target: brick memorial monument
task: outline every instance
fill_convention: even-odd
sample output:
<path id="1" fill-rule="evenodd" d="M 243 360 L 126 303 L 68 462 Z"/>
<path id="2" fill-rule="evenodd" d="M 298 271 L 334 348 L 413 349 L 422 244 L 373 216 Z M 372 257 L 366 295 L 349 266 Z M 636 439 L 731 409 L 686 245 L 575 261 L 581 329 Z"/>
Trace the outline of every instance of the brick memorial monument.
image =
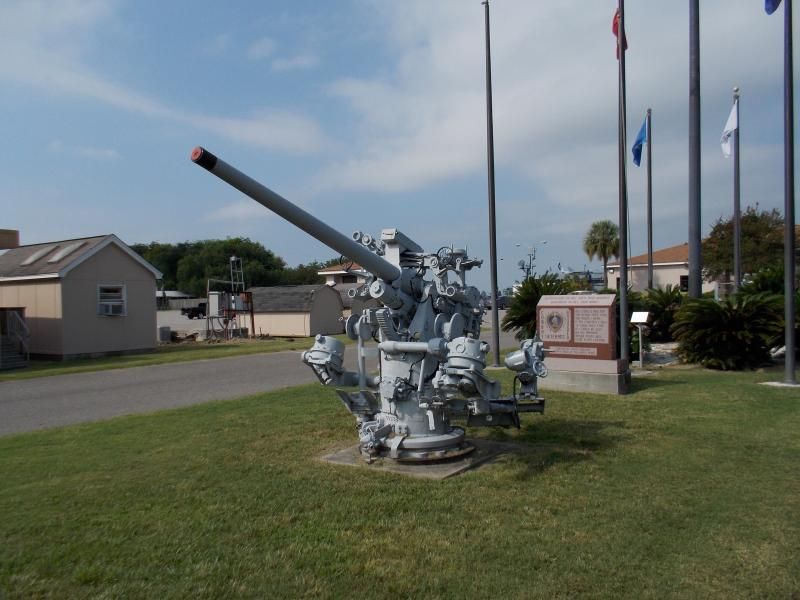
<path id="1" fill-rule="evenodd" d="M 546 361 L 550 374 L 539 384 L 550 388 L 623 394 L 627 393 L 630 377 L 627 362 L 618 358 L 616 349 L 618 335 L 614 294 L 577 294 L 573 295 L 544 295 L 537 304 L 537 331 L 545 343 Z"/>

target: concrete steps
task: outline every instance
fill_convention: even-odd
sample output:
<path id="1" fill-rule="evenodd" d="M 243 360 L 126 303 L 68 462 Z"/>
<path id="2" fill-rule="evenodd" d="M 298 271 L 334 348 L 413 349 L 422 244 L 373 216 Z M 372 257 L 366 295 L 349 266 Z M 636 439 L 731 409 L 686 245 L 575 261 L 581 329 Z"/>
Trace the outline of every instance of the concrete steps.
<path id="1" fill-rule="evenodd" d="M 0 339 L 0 370 L 25 368 L 30 365 L 27 357 L 19 352 L 19 346 L 17 342 L 5 336 Z"/>

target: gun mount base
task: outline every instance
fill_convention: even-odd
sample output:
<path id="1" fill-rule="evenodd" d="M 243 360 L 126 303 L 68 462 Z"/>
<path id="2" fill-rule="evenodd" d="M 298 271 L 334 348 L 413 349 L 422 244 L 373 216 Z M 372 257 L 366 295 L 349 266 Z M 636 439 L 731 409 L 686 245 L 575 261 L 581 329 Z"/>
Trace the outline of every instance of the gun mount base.
<path id="1" fill-rule="evenodd" d="M 453 427 L 451 431 L 445 434 L 429 436 L 408 436 L 392 435 L 384 439 L 381 443 L 370 445 L 361 444 L 361 453 L 367 462 L 371 462 L 378 458 L 390 458 L 399 462 L 409 462 L 418 463 L 440 461 L 464 456 L 474 451 L 475 447 L 465 440 L 465 433 L 463 429 L 458 427 Z"/>

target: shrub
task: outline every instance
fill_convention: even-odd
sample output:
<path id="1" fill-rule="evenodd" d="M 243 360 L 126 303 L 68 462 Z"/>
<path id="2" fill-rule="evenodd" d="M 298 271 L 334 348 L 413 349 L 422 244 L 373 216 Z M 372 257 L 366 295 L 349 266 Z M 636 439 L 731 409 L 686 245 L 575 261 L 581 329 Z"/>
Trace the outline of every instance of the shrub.
<path id="1" fill-rule="evenodd" d="M 676 311 L 680 308 L 684 297 L 679 288 L 668 284 L 664 289 L 657 288 L 648 290 L 645 300 L 646 309 L 651 315 L 649 340 L 657 342 L 673 341 L 670 330 L 674 321 Z"/>
<path id="2" fill-rule="evenodd" d="M 630 357 L 631 361 L 639 359 L 639 327 L 632 326 L 629 333 L 630 341 Z M 645 328 L 645 334 L 643 344 L 643 349 L 645 353 L 649 352 L 652 349 L 650 341 L 648 337 L 647 328 Z"/>
<path id="3" fill-rule="evenodd" d="M 513 297 L 501 324 L 504 331 L 516 329 L 515 337 L 520 340 L 531 338 L 535 335 L 537 328 L 536 307 L 542 295 L 556 295 L 565 294 L 572 290 L 572 286 L 567 282 L 561 279 L 555 273 L 546 273 L 540 277 L 534 276 L 526 279 Z"/>
<path id="4" fill-rule="evenodd" d="M 768 267 L 757 272 L 751 276 L 749 281 L 743 284 L 740 289 L 740 293 L 750 295 L 757 293 L 766 292 L 783 295 L 784 289 L 784 270 L 782 265 L 776 266 Z"/>
<path id="5" fill-rule="evenodd" d="M 709 368 L 725 370 L 738 370 L 757 367 L 769 361 L 769 340 L 779 332 L 782 325 L 782 297 L 774 294 L 763 293 L 750 295 L 739 295 L 721 302 L 706 298 L 687 300 L 675 315 L 675 321 L 671 329 L 673 338 L 679 342 L 678 353 L 683 360 L 692 363 L 698 363 Z"/>
<path id="6" fill-rule="evenodd" d="M 639 345 L 638 338 L 638 328 L 630 322 L 633 312 L 647 310 L 645 296 L 640 292 L 634 291 L 630 285 L 627 288 L 626 300 L 627 298 L 627 315 L 624 320 L 627 325 L 628 332 L 629 352 L 630 357 L 638 356 Z M 615 329 L 616 347 L 617 356 L 621 356 L 621 342 L 619 336 L 619 324 L 621 321 L 621 311 L 619 290 L 612 290 L 607 288 L 599 292 L 603 294 L 615 294 L 615 305 L 616 325 Z M 645 343 L 645 349 L 650 350 L 649 343 L 646 336 Z"/>
<path id="7" fill-rule="evenodd" d="M 749 281 L 743 284 L 738 295 L 749 296 L 766 292 L 780 295 L 783 303 L 784 289 L 784 271 L 783 264 L 763 269 L 752 275 Z M 770 347 L 779 347 L 785 344 L 785 312 L 782 313 L 780 330 L 769 341 Z M 795 344 L 796 350 L 800 345 L 800 321 L 795 320 Z M 795 289 L 795 308 L 800 307 L 800 290 Z"/>

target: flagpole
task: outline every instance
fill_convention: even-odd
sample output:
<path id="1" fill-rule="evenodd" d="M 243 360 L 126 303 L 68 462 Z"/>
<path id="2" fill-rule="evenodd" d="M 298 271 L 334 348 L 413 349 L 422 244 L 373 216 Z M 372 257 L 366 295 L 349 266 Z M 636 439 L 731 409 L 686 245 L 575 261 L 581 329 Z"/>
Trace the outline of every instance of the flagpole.
<path id="1" fill-rule="evenodd" d="M 739 117 L 739 88 L 734 86 L 733 91 L 734 108 L 736 115 L 736 128 L 733 133 L 733 147 L 734 205 L 733 234 L 734 248 L 733 252 L 734 256 L 734 293 L 738 292 L 742 283 L 742 276 L 741 231 L 740 194 L 740 127 L 741 125 Z"/>
<path id="2" fill-rule="evenodd" d="M 498 290 L 497 279 L 496 236 L 495 183 L 493 132 L 492 90 L 491 77 L 490 36 L 489 4 L 488 0 L 482 2 L 485 8 L 485 51 L 486 73 L 486 101 L 487 123 L 487 160 L 488 182 L 489 224 L 490 248 L 490 270 L 492 301 L 492 342 L 494 358 L 494 366 L 500 366 L 499 329 Z"/>
<path id="3" fill-rule="evenodd" d="M 651 109 L 648 107 L 646 115 L 647 153 L 647 169 L 646 173 L 647 179 L 647 244 L 648 262 L 647 283 L 648 289 L 653 289 L 654 285 L 653 281 L 654 277 L 653 268 L 653 235 L 652 212 L 652 155 L 651 151 L 652 143 L 652 134 Z"/>
<path id="4" fill-rule="evenodd" d="M 628 338 L 628 301 L 627 296 L 628 274 L 628 236 L 626 159 L 626 102 L 625 69 L 625 53 L 624 0 L 618 0 L 619 21 L 617 38 L 618 54 L 619 105 L 618 110 L 619 194 L 619 226 L 620 278 L 619 292 L 620 304 L 620 358 L 628 362 L 630 357 L 630 350 Z"/>
<path id="5" fill-rule="evenodd" d="M 792 32 L 792 0 L 785 0 L 784 18 L 784 130 L 785 177 L 784 244 L 784 261 L 785 335 L 785 383 L 793 385 L 797 383 L 795 377 L 795 300 L 794 296 L 795 282 L 795 218 L 794 195 L 794 142 L 793 77 Z"/>
<path id="6" fill-rule="evenodd" d="M 688 230 L 689 264 L 689 298 L 700 298 L 702 288 L 701 265 L 701 187 L 700 82 L 699 0 L 689 0 L 690 30 L 689 119 L 689 218 Z"/>

